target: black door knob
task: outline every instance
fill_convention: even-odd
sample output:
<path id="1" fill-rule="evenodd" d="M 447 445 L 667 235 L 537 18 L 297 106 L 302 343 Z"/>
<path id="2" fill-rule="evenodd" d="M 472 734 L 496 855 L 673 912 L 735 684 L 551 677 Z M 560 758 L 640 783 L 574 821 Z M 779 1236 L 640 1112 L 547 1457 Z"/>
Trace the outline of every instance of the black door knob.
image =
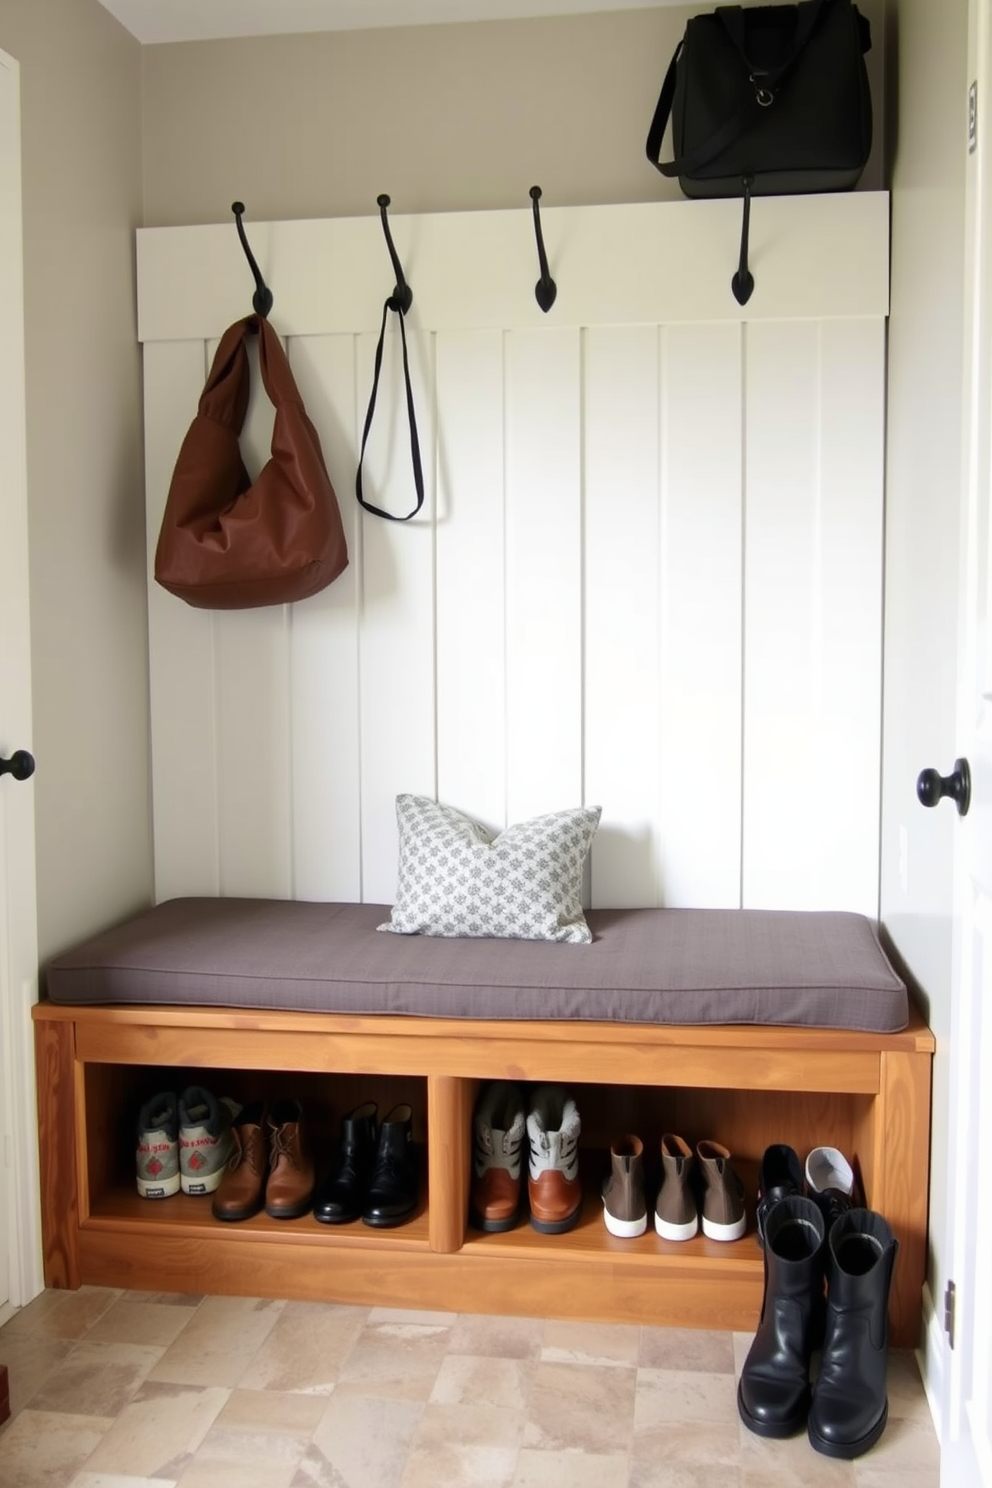
<path id="1" fill-rule="evenodd" d="M 970 805 L 971 785 L 969 765 L 967 759 L 956 759 L 953 774 L 942 778 L 938 771 L 932 768 L 924 769 L 917 778 L 917 794 L 920 801 L 925 807 L 934 807 L 946 796 L 955 801 L 959 815 L 963 816 L 967 814 Z"/>
<path id="2" fill-rule="evenodd" d="M 0 758 L 0 776 L 9 773 L 18 781 L 27 780 L 35 771 L 35 761 L 32 755 L 26 750 L 18 750 L 8 759 Z"/>

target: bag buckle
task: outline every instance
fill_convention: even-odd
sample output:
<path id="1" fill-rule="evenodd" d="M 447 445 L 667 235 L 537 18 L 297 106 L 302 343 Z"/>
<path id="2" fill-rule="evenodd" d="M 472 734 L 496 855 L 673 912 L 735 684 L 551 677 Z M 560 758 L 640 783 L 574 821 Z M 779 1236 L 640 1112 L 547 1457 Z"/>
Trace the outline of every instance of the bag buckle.
<path id="1" fill-rule="evenodd" d="M 768 107 L 772 105 L 775 100 L 775 94 L 769 89 L 763 86 L 758 80 L 759 74 L 753 73 L 749 75 L 749 81 L 755 85 L 755 95 L 757 103 L 762 107 Z"/>

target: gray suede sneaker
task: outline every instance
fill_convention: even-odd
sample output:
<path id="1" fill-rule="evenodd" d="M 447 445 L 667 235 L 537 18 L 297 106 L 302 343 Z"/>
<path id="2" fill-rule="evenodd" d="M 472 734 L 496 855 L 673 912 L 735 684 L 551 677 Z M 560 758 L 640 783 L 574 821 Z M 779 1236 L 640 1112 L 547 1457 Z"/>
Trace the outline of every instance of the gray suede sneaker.
<path id="1" fill-rule="evenodd" d="M 644 1234 L 647 1228 L 647 1211 L 643 1166 L 643 1143 L 637 1135 L 627 1134 L 611 1146 L 611 1173 L 603 1182 L 604 1221 L 608 1231 L 619 1238 L 634 1238 Z"/>
<path id="2" fill-rule="evenodd" d="M 212 1193 L 219 1185 L 233 1146 L 231 1127 L 233 1119 L 241 1110 L 240 1105 L 226 1097 L 219 1101 L 204 1087 L 188 1087 L 181 1095 L 179 1105 L 179 1159 L 181 1188 L 186 1194 L 197 1195 Z"/>
<path id="3" fill-rule="evenodd" d="M 743 1236 L 746 1228 L 743 1184 L 732 1165 L 728 1149 L 715 1141 L 700 1141 L 695 1152 L 706 1184 L 702 1207 L 702 1226 L 704 1235 L 714 1240 L 733 1241 Z"/>
<path id="4" fill-rule="evenodd" d="M 164 1198 L 178 1193 L 180 1189 L 178 1112 L 176 1095 L 172 1092 L 163 1092 L 154 1096 L 143 1105 L 139 1113 L 136 1151 L 137 1189 L 140 1196 L 151 1199 Z"/>
<path id="5" fill-rule="evenodd" d="M 698 1209 L 692 1186 L 692 1178 L 695 1167 L 695 1160 L 689 1145 L 679 1136 L 667 1132 L 661 1139 L 661 1152 L 663 1176 L 655 1211 L 655 1229 L 660 1236 L 668 1241 L 682 1242 L 694 1237 L 698 1229 Z"/>

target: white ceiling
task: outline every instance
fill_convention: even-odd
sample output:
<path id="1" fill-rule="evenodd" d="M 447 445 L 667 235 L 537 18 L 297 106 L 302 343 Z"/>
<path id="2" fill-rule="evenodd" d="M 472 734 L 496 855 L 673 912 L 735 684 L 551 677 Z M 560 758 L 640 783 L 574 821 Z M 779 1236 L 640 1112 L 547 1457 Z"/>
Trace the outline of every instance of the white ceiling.
<path id="1" fill-rule="evenodd" d="M 152 43 L 321 31 L 363 29 L 449 22 L 508 19 L 645 8 L 682 3 L 682 0 L 99 0 L 141 43 Z"/>

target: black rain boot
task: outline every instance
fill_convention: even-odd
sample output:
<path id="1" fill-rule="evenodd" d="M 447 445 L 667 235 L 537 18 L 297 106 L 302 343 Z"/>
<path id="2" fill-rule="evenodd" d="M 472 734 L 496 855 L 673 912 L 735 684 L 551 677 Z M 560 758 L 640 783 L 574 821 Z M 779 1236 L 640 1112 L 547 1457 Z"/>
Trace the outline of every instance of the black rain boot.
<path id="1" fill-rule="evenodd" d="M 375 1164 L 362 1218 L 367 1225 L 378 1227 L 389 1227 L 401 1224 L 414 1213 L 417 1205 L 417 1172 L 412 1139 L 412 1112 L 409 1104 L 401 1104 L 394 1107 L 381 1124 Z"/>
<path id="2" fill-rule="evenodd" d="M 377 1108 L 374 1102 L 366 1102 L 341 1119 L 340 1165 L 330 1172 L 317 1193 L 313 1208 L 314 1218 L 324 1223 L 339 1225 L 359 1219 L 365 1204 L 375 1160 L 377 1141 Z"/>
<path id="3" fill-rule="evenodd" d="M 798 1195 L 784 1198 L 769 1208 L 765 1216 L 765 1289 L 758 1329 L 743 1367 L 738 1392 L 738 1408 L 741 1419 L 750 1431 L 765 1437 L 784 1438 L 796 1434 L 805 1424 L 810 1405 L 809 1364 L 812 1350 L 822 1331 L 824 1222 L 819 1210 L 811 1200 Z"/>
<path id="4" fill-rule="evenodd" d="M 887 1421 L 888 1299 L 898 1244 L 887 1221 L 877 1213 L 859 1207 L 838 1217 L 828 1235 L 826 1327 L 821 1365 L 808 1418 L 808 1437 L 814 1449 L 833 1458 L 853 1459 L 867 1451 L 880 1437 Z"/>

